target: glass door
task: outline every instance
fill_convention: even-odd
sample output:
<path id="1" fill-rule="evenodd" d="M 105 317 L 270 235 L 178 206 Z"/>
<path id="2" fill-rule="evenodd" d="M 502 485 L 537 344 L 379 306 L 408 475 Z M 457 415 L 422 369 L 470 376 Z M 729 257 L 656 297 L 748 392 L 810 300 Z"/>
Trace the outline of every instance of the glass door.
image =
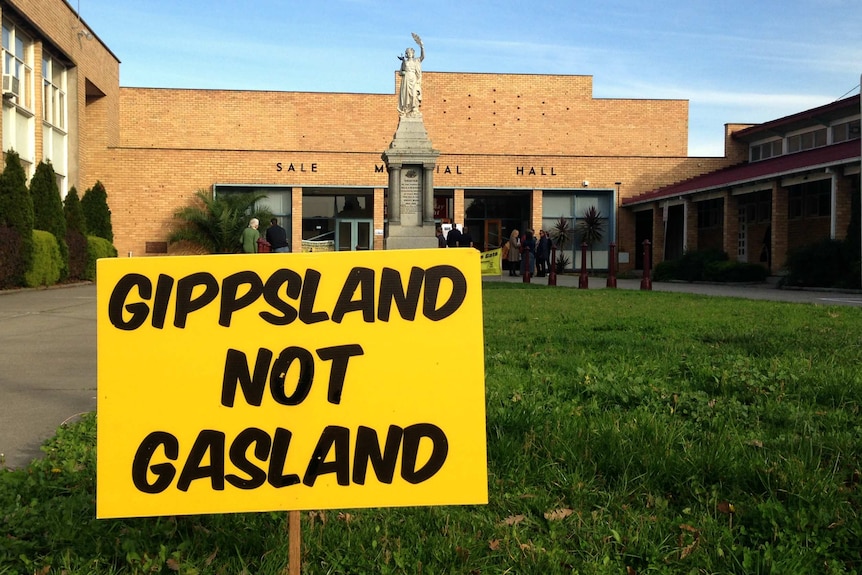
<path id="1" fill-rule="evenodd" d="M 486 251 L 498 248 L 503 242 L 501 220 L 497 219 L 487 220 L 485 222 L 484 244 L 481 251 Z"/>
<path id="2" fill-rule="evenodd" d="M 336 237 L 337 251 L 348 251 L 369 250 L 373 249 L 373 220 L 369 219 L 338 219 Z"/>

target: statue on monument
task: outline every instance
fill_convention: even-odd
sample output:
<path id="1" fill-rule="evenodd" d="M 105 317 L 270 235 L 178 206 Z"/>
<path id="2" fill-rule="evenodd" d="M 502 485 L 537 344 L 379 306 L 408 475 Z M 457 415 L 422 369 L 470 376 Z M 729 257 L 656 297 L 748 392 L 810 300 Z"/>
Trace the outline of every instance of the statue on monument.
<path id="1" fill-rule="evenodd" d="M 398 109 L 401 117 L 415 117 L 420 115 L 422 73 L 421 64 L 425 56 L 422 40 L 416 33 L 411 35 L 420 48 L 420 54 L 418 58 L 415 57 L 415 50 L 411 47 L 406 48 L 404 56 L 398 56 L 402 63 L 400 73 L 402 77 L 399 96 L 399 104 Z"/>

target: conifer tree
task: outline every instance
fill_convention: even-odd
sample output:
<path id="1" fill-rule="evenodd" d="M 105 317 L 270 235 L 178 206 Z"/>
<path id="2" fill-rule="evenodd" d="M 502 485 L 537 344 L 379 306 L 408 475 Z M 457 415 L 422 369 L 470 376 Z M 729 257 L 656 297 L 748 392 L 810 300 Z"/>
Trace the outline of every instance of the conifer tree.
<path id="1" fill-rule="evenodd" d="M 26 175 L 18 154 L 10 149 L 5 156 L 5 167 L 0 177 L 0 240 L 0 287 L 13 287 L 23 285 L 25 273 L 31 268 L 34 248 L 33 235 L 34 218 L 32 201 L 26 182 Z"/>
<path id="2" fill-rule="evenodd" d="M 30 184 L 30 194 L 33 202 L 34 222 L 34 228 L 50 232 L 57 240 L 60 252 L 62 266 L 60 272 L 60 281 L 68 278 L 69 268 L 69 252 L 66 240 L 66 221 L 55 173 L 50 162 L 39 162 Z"/>
<path id="3" fill-rule="evenodd" d="M 107 194 L 104 185 L 98 180 L 93 187 L 87 190 L 81 200 L 87 228 L 89 234 L 103 238 L 113 243 L 113 234 L 111 220 L 111 212 L 108 206 L 107 199 Z"/>
<path id="4" fill-rule="evenodd" d="M 64 201 L 64 212 L 66 223 L 66 240 L 69 250 L 69 277 L 73 279 L 81 279 L 85 277 L 87 262 L 87 255 L 86 224 L 82 207 L 76 188 L 72 186 L 69 191 Z"/>

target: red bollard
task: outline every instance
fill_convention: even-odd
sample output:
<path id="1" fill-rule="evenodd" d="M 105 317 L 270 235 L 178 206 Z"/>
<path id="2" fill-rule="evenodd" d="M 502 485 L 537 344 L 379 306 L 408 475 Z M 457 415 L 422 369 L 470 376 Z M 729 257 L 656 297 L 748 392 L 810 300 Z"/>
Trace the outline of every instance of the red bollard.
<path id="1" fill-rule="evenodd" d="M 640 286 L 640 290 L 652 290 L 651 277 L 650 252 L 650 240 L 644 240 L 643 245 L 643 253 L 644 267 L 642 280 Z"/>
<path id="2" fill-rule="evenodd" d="M 557 286 L 556 260 L 556 246 L 552 244 L 551 251 L 551 258 L 549 267 L 548 280 L 548 286 Z"/>
<path id="3" fill-rule="evenodd" d="M 579 289 L 588 289 L 589 285 L 588 286 L 589 280 L 587 272 L 587 252 L 588 244 L 584 242 L 581 245 L 582 258 L 581 259 L 581 271 L 579 277 Z"/>
<path id="4" fill-rule="evenodd" d="M 615 243 L 609 243 L 609 267 L 606 288 L 617 288 L 616 273 L 616 263 L 615 250 L 616 246 Z"/>

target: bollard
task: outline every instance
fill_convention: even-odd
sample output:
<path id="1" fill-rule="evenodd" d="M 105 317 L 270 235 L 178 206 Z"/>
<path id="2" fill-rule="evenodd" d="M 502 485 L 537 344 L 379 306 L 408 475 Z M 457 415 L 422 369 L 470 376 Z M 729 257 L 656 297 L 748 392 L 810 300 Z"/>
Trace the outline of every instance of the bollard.
<path id="1" fill-rule="evenodd" d="M 588 244 L 584 242 L 581 245 L 581 269 L 579 277 L 579 289 L 588 289 L 589 285 L 588 286 L 589 280 L 586 267 L 587 263 L 587 252 Z"/>
<path id="2" fill-rule="evenodd" d="M 609 267 L 607 280 L 606 285 L 607 288 L 617 288 L 616 273 L 616 263 L 615 250 L 616 246 L 615 243 L 609 243 Z"/>
<path id="3" fill-rule="evenodd" d="M 551 258 L 549 267 L 548 280 L 548 286 L 557 286 L 556 257 L 556 246 L 552 244 L 551 251 Z"/>
<path id="4" fill-rule="evenodd" d="M 643 241 L 643 255 L 644 267 L 642 280 L 640 286 L 640 290 L 652 290 L 651 277 L 650 252 L 650 242 L 648 239 Z"/>

